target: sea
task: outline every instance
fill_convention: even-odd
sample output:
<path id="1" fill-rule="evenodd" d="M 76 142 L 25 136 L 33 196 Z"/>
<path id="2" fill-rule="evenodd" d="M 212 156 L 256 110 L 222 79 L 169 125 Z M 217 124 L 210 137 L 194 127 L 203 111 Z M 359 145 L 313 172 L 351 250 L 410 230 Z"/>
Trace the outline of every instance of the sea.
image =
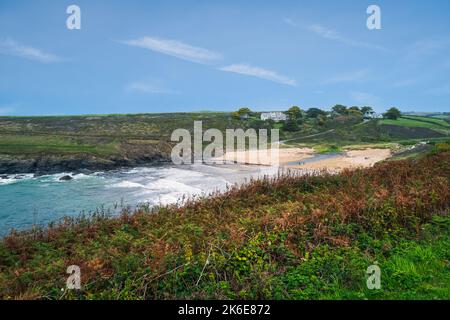
<path id="1" fill-rule="evenodd" d="M 245 165 L 214 165 L 194 164 L 187 166 L 166 165 L 147 167 L 127 168 L 104 172 L 94 172 L 90 174 L 79 174 L 68 172 L 50 175 L 36 176 L 32 174 L 11 174 L 0 177 L 0 236 L 6 235 L 13 230 L 22 230 L 31 228 L 35 226 L 45 226 L 52 222 L 57 222 L 66 217 L 77 217 L 83 215 L 89 215 L 98 212 L 114 215 L 118 214 L 125 208 L 130 210 L 143 205 L 151 207 L 161 205 L 179 203 L 188 198 L 207 196 L 214 192 L 224 191 L 232 185 L 245 183 L 252 179 L 278 174 L 279 167 L 268 167 Z M 72 180 L 64 181 L 59 179 L 67 175 L 71 176 Z"/>

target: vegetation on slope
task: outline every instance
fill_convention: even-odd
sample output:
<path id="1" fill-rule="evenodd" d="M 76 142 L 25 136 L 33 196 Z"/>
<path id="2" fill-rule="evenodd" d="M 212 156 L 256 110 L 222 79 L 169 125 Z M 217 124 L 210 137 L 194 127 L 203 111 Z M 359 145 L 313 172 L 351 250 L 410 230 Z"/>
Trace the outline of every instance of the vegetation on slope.
<path id="1" fill-rule="evenodd" d="M 339 147 L 356 143 L 375 143 L 414 139 L 433 139 L 450 136 L 450 124 L 442 119 L 409 115 L 393 120 L 388 119 L 363 121 L 362 113 L 353 107 L 345 111 L 327 113 L 315 107 L 304 112 L 297 108 L 291 108 L 287 113 L 294 117 L 286 121 L 260 120 L 261 112 L 252 112 L 245 108 L 241 108 L 240 113 L 212 112 L 111 115 L 98 115 L 51 117 L 0 117 L 0 173 L 34 173 L 42 174 L 76 170 L 80 169 L 103 170 L 112 169 L 123 166 L 134 166 L 168 160 L 173 143 L 169 139 L 175 129 L 184 128 L 192 132 L 194 121 L 202 121 L 204 130 L 215 128 L 223 132 L 227 129 L 280 129 L 280 139 L 289 143 L 333 144 Z"/>
<path id="2" fill-rule="evenodd" d="M 446 144 L 440 144 L 441 151 L 425 157 L 378 164 L 374 168 L 344 172 L 338 175 L 303 176 L 281 175 L 277 178 L 254 181 L 243 187 L 233 187 L 225 193 L 190 201 L 182 205 L 153 209 L 143 208 L 131 214 L 126 212 L 118 218 L 96 217 L 89 219 L 68 220 L 45 230 L 36 230 L 25 233 L 13 233 L 0 242 L 0 294 L 3 298 L 84 299 L 157 299 L 187 298 L 300 299 L 450 299 L 449 241 L 450 237 L 449 201 L 450 153 Z M 81 266 L 82 290 L 65 290 L 66 268 L 71 265 Z M 381 290 L 369 290 L 366 285 L 366 268 L 377 263 L 381 269 Z"/>
<path id="3" fill-rule="evenodd" d="M 426 128 L 430 129 L 446 134 L 450 134 L 450 124 L 445 121 L 441 119 L 437 119 L 429 118 L 414 116 L 402 116 L 396 120 L 384 119 L 380 121 L 381 124 L 390 125 L 395 125 L 399 126 L 412 127 Z"/>

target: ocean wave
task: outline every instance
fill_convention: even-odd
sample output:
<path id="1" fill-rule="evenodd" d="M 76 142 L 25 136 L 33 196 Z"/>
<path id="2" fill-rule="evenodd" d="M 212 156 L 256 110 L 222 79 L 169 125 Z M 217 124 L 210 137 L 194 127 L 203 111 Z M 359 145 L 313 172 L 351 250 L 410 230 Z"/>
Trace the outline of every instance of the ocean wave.
<path id="1" fill-rule="evenodd" d="M 10 175 L 6 175 L 6 178 L 0 178 L 0 185 L 7 185 L 17 183 L 24 180 L 29 180 L 34 178 L 34 174 L 12 174 Z"/>
<path id="2" fill-rule="evenodd" d="M 136 182 L 130 181 L 125 180 L 111 185 L 110 187 L 117 188 L 146 188 L 145 186 L 141 184 Z"/>

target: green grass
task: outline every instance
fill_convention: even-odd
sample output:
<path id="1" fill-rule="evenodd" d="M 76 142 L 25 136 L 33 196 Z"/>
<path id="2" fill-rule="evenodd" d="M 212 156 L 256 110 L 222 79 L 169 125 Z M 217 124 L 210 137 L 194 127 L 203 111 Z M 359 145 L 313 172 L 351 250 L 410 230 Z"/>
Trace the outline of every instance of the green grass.
<path id="1" fill-rule="evenodd" d="M 450 134 L 450 124 L 443 120 L 417 116 L 404 116 L 396 120 L 384 119 L 380 120 L 380 124 L 389 125 L 403 126 L 408 127 L 415 127 L 431 129 L 436 131 L 445 133 Z"/>
<path id="2" fill-rule="evenodd" d="M 325 144 L 321 145 L 318 145 L 314 146 L 314 150 L 318 153 L 320 154 L 324 154 L 337 153 L 342 152 L 342 147 L 339 146 L 334 144 L 328 145 L 330 144 Z"/>
<path id="3" fill-rule="evenodd" d="M 434 124 L 445 127 L 450 127 L 450 123 L 442 119 L 430 117 L 411 116 L 402 116 L 402 118 L 414 120 Z"/>
<path id="4" fill-rule="evenodd" d="M 44 230 L 37 228 L 25 233 L 14 233 L 0 241 L 0 296 L 5 299 L 294 299 L 450 299 L 450 251 L 448 246 L 450 234 L 449 202 L 450 157 L 448 143 L 437 144 L 435 153 L 418 159 L 381 163 L 370 169 L 344 172 L 338 175 L 303 176 L 281 175 L 277 178 L 254 181 L 245 186 L 231 188 L 224 194 L 219 194 L 178 205 L 152 209 L 143 207 L 132 213 L 126 212 L 116 219 L 98 215 L 90 219 L 66 220 L 61 224 L 55 224 Z M 81 267 L 82 290 L 78 291 L 65 290 L 66 267 L 74 264 Z M 366 285 L 366 267 L 376 263 L 381 269 L 381 290 L 369 290 Z"/>
<path id="5" fill-rule="evenodd" d="M 36 135 L 32 136 L 22 135 L 0 135 L 0 154 L 14 154 L 23 155 L 40 153 L 51 154 L 73 154 L 88 153 L 102 155 L 111 155 L 118 152 L 117 145 L 112 142 L 105 143 L 87 144 L 82 141 L 77 141 L 77 139 L 71 139 L 59 136 L 40 136 Z"/>

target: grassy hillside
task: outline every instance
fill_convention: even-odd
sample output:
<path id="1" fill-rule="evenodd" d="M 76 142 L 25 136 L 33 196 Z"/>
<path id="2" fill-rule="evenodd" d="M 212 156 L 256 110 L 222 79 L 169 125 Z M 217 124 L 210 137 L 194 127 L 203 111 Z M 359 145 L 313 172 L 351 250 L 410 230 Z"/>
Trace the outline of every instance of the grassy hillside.
<path id="1" fill-rule="evenodd" d="M 293 139 L 288 143 L 303 143 L 308 145 L 323 144 L 335 144 L 340 146 L 358 144 L 363 143 L 368 144 L 372 144 L 376 143 L 381 144 L 392 142 L 406 143 L 407 141 L 416 142 L 422 140 L 444 140 L 448 138 L 450 134 L 450 123 L 444 120 L 417 116 L 405 116 L 395 120 L 382 119 L 380 120 L 371 120 L 354 124 L 336 125 L 337 119 L 334 120 L 335 126 L 328 130 L 324 130 L 320 133 L 313 135 L 299 133 L 297 139 Z"/>
<path id="2" fill-rule="evenodd" d="M 240 128 L 245 129 L 280 129 L 280 139 L 289 143 L 304 143 L 313 145 L 332 144 L 340 146 L 365 143 L 371 144 L 375 143 L 398 142 L 410 140 L 436 139 L 449 137 L 450 124 L 442 119 L 417 116 L 404 116 L 397 120 L 373 120 L 363 123 L 361 117 L 351 116 L 341 116 L 310 118 L 303 116 L 293 131 L 282 122 L 261 121 L 258 113 L 254 113 L 247 119 L 237 119 L 230 113 L 208 112 L 197 113 L 184 113 L 70 116 L 54 117 L 0 117 L 0 173 L 15 173 L 34 172 L 39 174 L 52 173 L 82 169 L 99 170 L 113 169 L 122 166 L 133 166 L 153 163 L 170 159 L 170 153 L 174 143 L 169 140 L 174 129 L 183 128 L 192 131 L 194 121 L 203 121 L 203 129 L 216 128 L 223 132 L 227 129 Z"/>
<path id="3" fill-rule="evenodd" d="M 208 112 L 204 113 L 139 114 L 129 115 L 103 115 L 48 117 L 0 117 L 0 173 L 32 172 L 41 173 L 50 173 L 75 170 L 83 168 L 94 170 L 105 170 L 123 166 L 136 166 L 170 159 L 170 154 L 173 144 L 170 140 L 170 136 L 175 129 L 184 128 L 192 131 L 194 121 L 202 121 L 204 130 L 211 128 L 217 128 L 223 131 L 227 128 L 271 128 L 265 123 L 260 121 L 235 119 L 228 113 L 216 113 Z"/>
<path id="4" fill-rule="evenodd" d="M 231 188 L 228 192 L 189 202 L 183 205 L 160 208 L 151 212 L 145 208 L 114 218 L 97 216 L 90 219 L 67 220 L 48 229 L 12 234 L 0 241 L 0 297 L 8 299 L 18 298 L 69 299 L 162 299 L 181 298 L 310 299 L 450 299 L 450 253 L 448 245 L 450 238 L 449 202 L 450 156 L 448 144 L 440 144 L 442 151 L 419 159 L 382 163 L 368 170 L 346 171 L 339 175 L 305 176 L 282 175 L 277 178 L 254 181 L 242 188 Z M 81 269 L 82 291 L 65 290 L 66 267 L 77 264 Z M 381 268 L 381 290 L 369 290 L 366 286 L 366 268 L 374 263 Z"/>
<path id="5" fill-rule="evenodd" d="M 403 116 L 396 120 L 392 120 L 386 119 L 380 120 L 380 124 L 385 125 L 392 125 L 410 127 L 428 128 L 446 134 L 450 134 L 450 123 L 449 123 L 442 119 L 438 119 L 426 117 L 412 116 Z"/>

